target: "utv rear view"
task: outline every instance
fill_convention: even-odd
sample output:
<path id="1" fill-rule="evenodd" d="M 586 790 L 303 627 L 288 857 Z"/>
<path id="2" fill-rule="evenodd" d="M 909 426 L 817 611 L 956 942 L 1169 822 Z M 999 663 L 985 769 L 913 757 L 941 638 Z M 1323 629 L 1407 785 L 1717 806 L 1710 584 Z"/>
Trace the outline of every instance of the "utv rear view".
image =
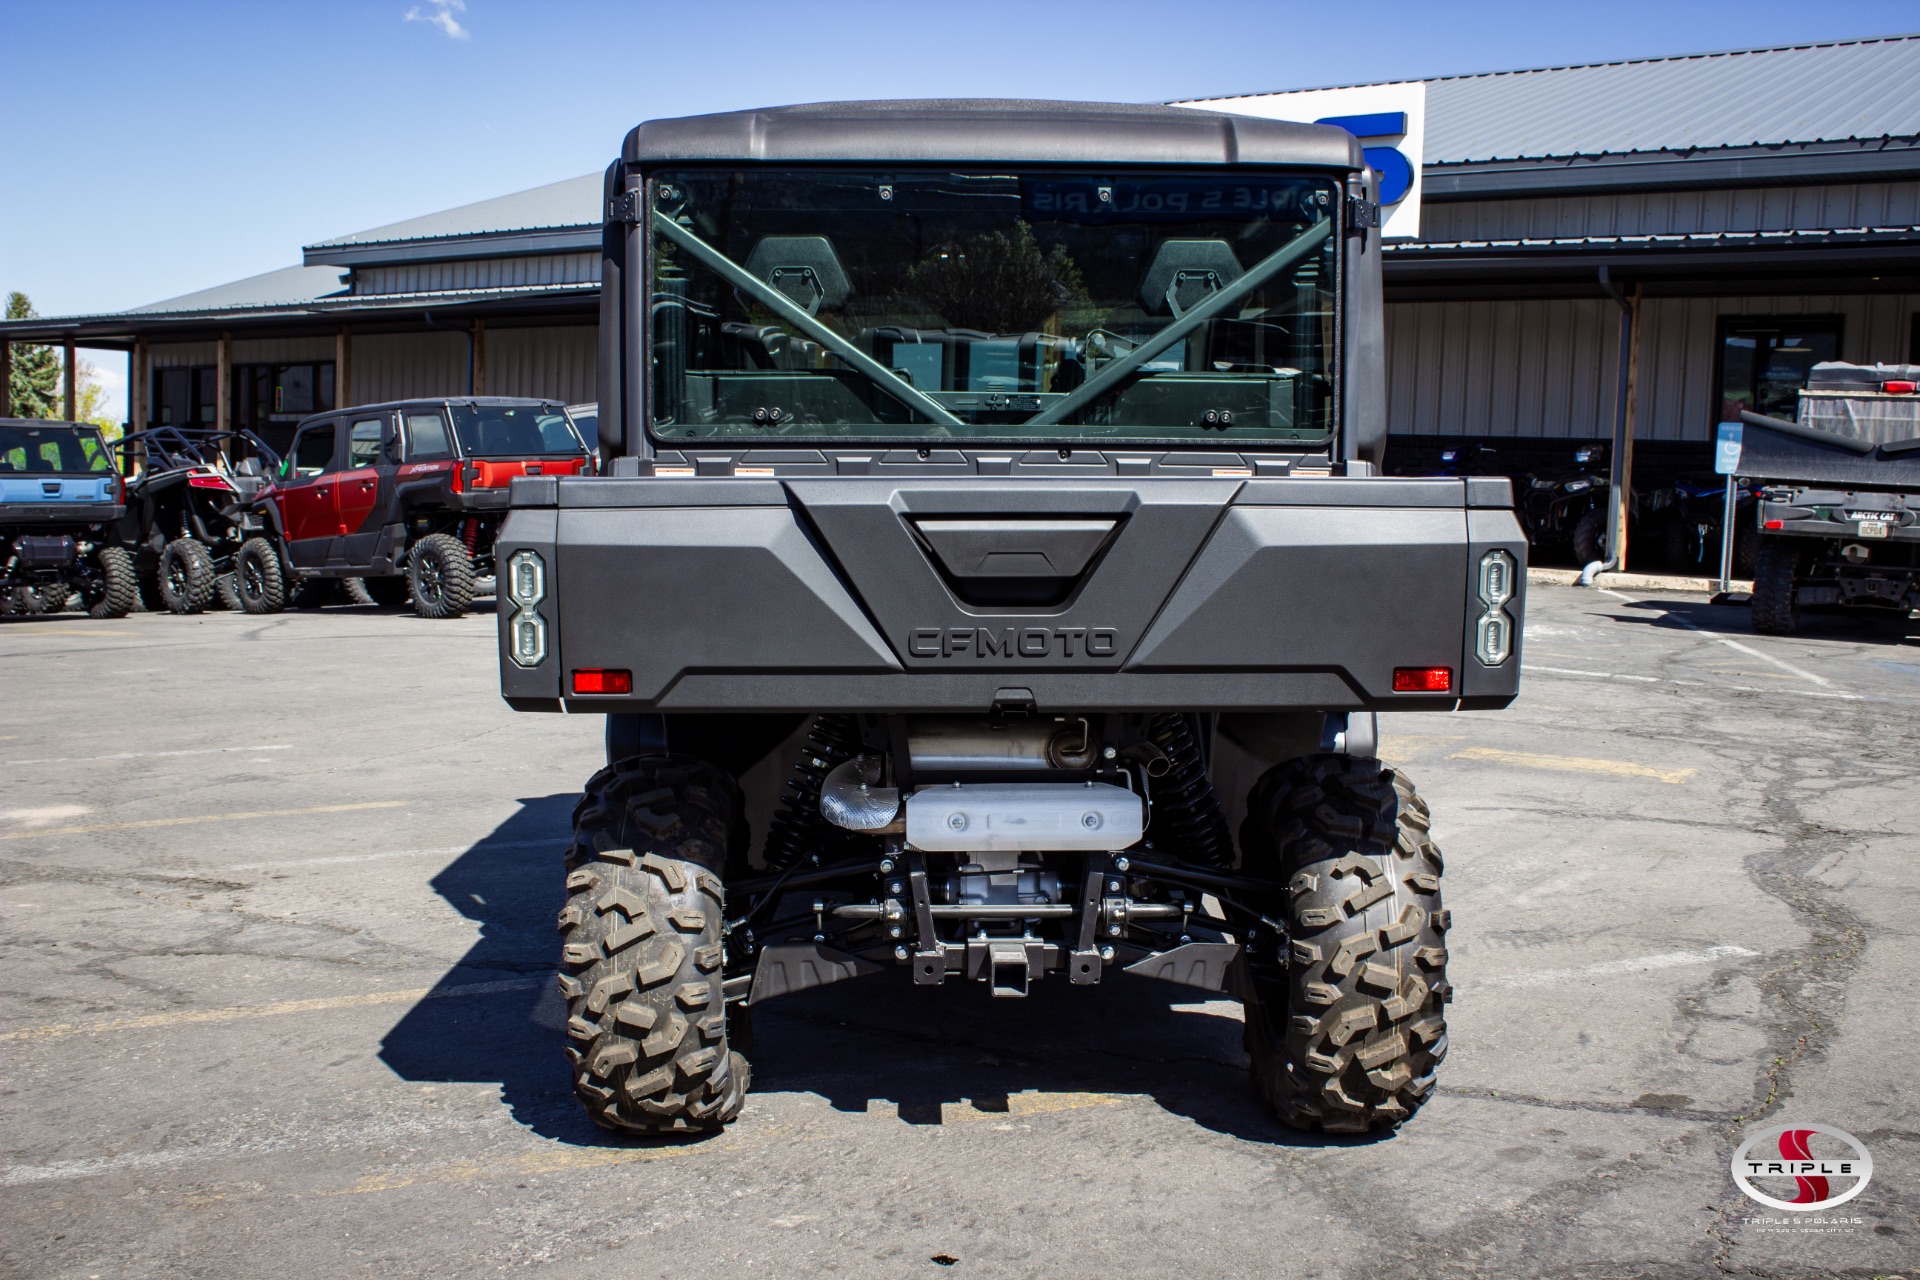
<path id="1" fill-rule="evenodd" d="M 760 1004 L 838 980 L 983 983 L 998 997 L 1127 974 L 1231 994 L 1242 1002 L 1255 1078 L 1290 1124 L 1350 1132 L 1404 1121 L 1430 1094 L 1446 1045 L 1446 929 L 1439 856 L 1411 781 L 1377 759 L 1377 712 L 1502 708 L 1517 694 L 1525 544 L 1505 479 L 1381 477 L 1385 432 L 1378 214 L 1359 145 L 1344 131 L 1161 107 L 979 102 L 824 104 L 640 125 L 607 175 L 598 425 L 606 475 L 516 478 L 499 542 L 501 691 L 517 710 L 605 714 L 609 755 L 576 810 L 560 923 L 568 1051 L 580 1100 L 600 1124 L 641 1133 L 716 1127 L 737 1115 L 748 1085 L 746 1021 Z"/>

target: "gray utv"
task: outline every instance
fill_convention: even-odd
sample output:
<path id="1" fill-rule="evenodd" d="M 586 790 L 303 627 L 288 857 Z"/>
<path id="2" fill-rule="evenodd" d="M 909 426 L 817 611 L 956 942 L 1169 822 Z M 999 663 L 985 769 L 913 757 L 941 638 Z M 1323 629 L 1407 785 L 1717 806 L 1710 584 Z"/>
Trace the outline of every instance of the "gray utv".
<path id="1" fill-rule="evenodd" d="M 1154 106 L 936 100 L 819 105 L 643 123 L 607 172 L 599 364 L 601 477 L 516 479 L 498 547 L 502 694 L 518 710 L 606 714 L 608 765 L 587 781 L 566 860 L 561 983 L 577 1095 L 598 1123 L 639 1133 L 714 1128 L 736 1116 L 747 1088 L 747 1015 L 763 1002 L 836 981 L 981 982 L 1013 998 L 1040 981 L 1093 985 L 1117 970 L 1237 997 L 1258 1085 L 1286 1123 L 1348 1133 L 1405 1121 L 1431 1093 L 1446 1041 L 1446 913 L 1427 811 L 1404 774 L 1377 759 L 1377 712 L 1504 708 L 1518 692 L 1525 544 L 1505 478 L 1386 478 L 1380 230 L 1361 147 L 1342 130 Z"/>

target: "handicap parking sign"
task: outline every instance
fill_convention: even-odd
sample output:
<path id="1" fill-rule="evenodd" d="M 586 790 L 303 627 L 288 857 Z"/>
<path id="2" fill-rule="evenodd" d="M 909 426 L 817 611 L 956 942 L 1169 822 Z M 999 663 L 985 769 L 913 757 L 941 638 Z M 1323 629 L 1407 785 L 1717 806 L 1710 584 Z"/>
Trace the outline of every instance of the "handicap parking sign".
<path id="1" fill-rule="evenodd" d="M 1723 422 L 1718 424 L 1714 467 L 1716 474 L 1733 475 L 1738 471 L 1741 457 L 1742 435 L 1742 424 L 1738 422 Z"/>

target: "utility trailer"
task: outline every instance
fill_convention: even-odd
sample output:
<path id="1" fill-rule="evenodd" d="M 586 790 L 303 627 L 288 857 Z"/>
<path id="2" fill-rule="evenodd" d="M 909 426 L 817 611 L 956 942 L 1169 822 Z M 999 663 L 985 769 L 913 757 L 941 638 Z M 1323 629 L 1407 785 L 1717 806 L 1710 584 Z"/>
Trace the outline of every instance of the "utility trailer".
<path id="1" fill-rule="evenodd" d="M 1804 606 L 1833 606 L 1902 620 L 1920 606 L 1920 392 L 1920 366 L 1816 363 L 1800 396 L 1797 421 L 1786 421 L 1744 411 L 1739 471 L 1763 484 L 1756 513 L 1760 536 L 1755 555 L 1752 619 L 1757 632 L 1791 634 Z"/>
<path id="2" fill-rule="evenodd" d="M 1446 912 L 1426 807 L 1403 772 L 1378 759 L 1377 712 L 1500 709 L 1518 694 L 1526 544 L 1504 477 L 1386 478 L 1379 209 L 1359 144 L 1342 130 L 1165 107 L 1033 102 L 927 101 L 825 104 L 643 123 L 606 174 L 598 432 L 606 475 L 514 479 L 501 538 L 500 690 L 516 710 L 605 715 L 608 759 L 577 806 L 560 920 L 568 1053 L 580 1102 L 599 1124 L 639 1132 L 714 1128 L 737 1115 L 748 1084 L 749 1015 L 763 1003 L 837 981 L 979 982 L 1010 998 L 1043 981 L 1089 987 L 1123 973 L 1237 996 L 1258 1085 L 1288 1124 L 1344 1132 L 1400 1123 L 1429 1097 L 1446 1047 Z"/>

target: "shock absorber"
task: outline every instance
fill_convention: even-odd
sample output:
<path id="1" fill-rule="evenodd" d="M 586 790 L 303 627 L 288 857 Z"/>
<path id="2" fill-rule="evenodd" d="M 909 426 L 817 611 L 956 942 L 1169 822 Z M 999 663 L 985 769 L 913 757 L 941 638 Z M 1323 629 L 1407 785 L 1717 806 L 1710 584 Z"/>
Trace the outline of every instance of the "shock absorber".
<path id="1" fill-rule="evenodd" d="M 1156 715 L 1149 724 L 1148 738 L 1165 754 L 1170 764 L 1166 773 L 1154 783 L 1152 817 L 1149 832 L 1162 848 L 1193 864 L 1218 868 L 1230 867 L 1234 856 L 1230 833 L 1207 774 L 1206 766 L 1186 715 L 1172 712 Z"/>
<path id="2" fill-rule="evenodd" d="M 462 539 L 466 552 L 470 558 L 476 554 L 481 521 L 476 517 L 470 517 L 465 520 L 462 529 Z"/>
<path id="3" fill-rule="evenodd" d="M 836 766 L 860 752 L 862 744 L 855 718 L 849 714 L 817 715 L 800 750 L 769 828 L 765 848 L 765 859 L 770 868 L 781 870 L 806 857 L 835 850 L 849 839 L 847 833 L 825 821 L 819 810 L 820 788 L 827 774 Z"/>

